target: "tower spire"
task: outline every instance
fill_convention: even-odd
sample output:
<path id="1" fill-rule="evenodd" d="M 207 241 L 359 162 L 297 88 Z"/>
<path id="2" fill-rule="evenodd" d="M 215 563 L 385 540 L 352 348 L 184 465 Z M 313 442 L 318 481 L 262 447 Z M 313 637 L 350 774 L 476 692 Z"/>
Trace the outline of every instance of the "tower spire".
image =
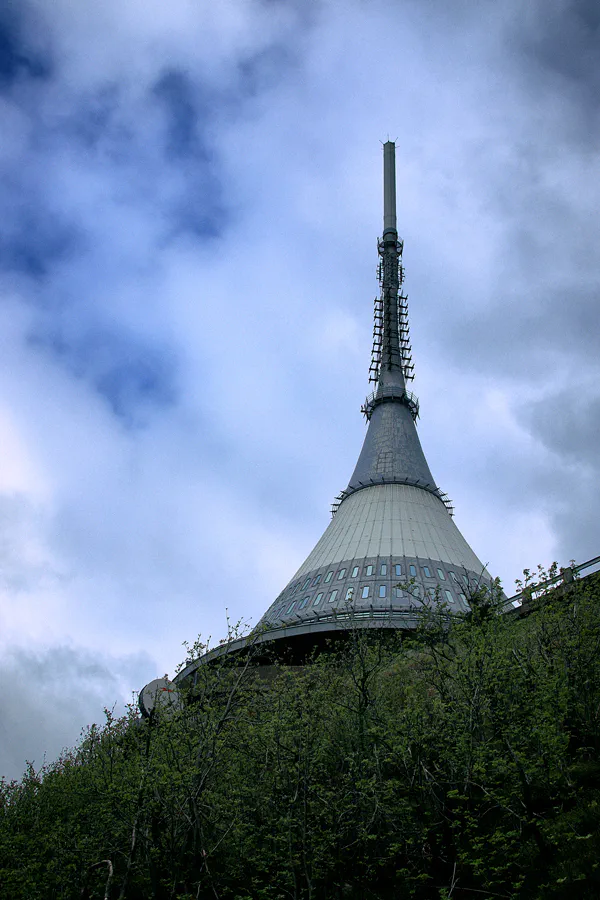
<path id="1" fill-rule="evenodd" d="M 436 485 L 422 450 L 415 424 L 419 411 L 418 399 L 406 389 L 406 382 L 413 378 L 413 371 L 408 322 L 408 299 L 402 289 L 404 274 L 402 262 L 403 243 L 398 237 L 396 226 L 395 144 L 389 140 L 383 147 L 384 160 L 383 173 L 384 229 L 382 238 L 378 242 L 380 295 L 375 299 L 373 352 L 369 380 L 376 382 L 376 390 L 365 400 L 362 410 L 370 424 L 359 459 L 348 486 L 337 499 L 338 505 L 350 494 L 369 484 L 383 483 L 411 484 L 425 489 L 442 499 L 444 495 Z"/>
<path id="2" fill-rule="evenodd" d="M 405 382 L 400 340 L 399 303 L 399 295 L 402 278 L 401 256 L 403 244 L 399 243 L 396 224 L 395 143 L 388 141 L 384 146 L 384 227 L 382 239 L 378 243 L 378 250 L 381 258 L 380 267 L 380 276 L 381 292 L 379 305 L 382 313 L 382 329 L 381 350 L 379 362 L 379 385 L 395 385 L 403 389 Z"/>
<path id="3" fill-rule="evenodd" d="M 370 379 L 382 389 L 387 386 L 401 392 L 405 389 L 406 382 L 412 379 L 413 373 L 409 333 L 407 297 L 402 292 L 404 273 L 402 263 L 403 242 L 399 240 L 396 223 L 396 193 L 395 142 L 387 141 L 383 146 L 383 205 L 384 209 L 382 238 L 378 242 L 380 295 L 375 300 L 372 359 L 370 369 Z"/>

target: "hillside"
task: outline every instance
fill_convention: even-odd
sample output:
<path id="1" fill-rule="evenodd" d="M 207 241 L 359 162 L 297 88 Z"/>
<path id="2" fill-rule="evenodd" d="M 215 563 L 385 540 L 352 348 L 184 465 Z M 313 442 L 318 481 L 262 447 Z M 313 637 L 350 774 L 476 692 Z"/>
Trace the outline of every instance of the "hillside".
<path id="1" fill-rule="evenodd" d="M 65 900 L 79 898 L 267 900 L 335 898 L 532 898 L 597 898 L 600 894 L 600 581 L 593 576 L 532 601 L 533 613 L 524 618 L 499 614 L 494 596 L 475 594 L 470 615 L 449 621 L 442 603 L 424 610 L 419 631 L 404 640 L 396 633 L 352 631 L 346 649 L 321 657 L 299 671 L 282 668 L 269 681 L 257 676 L 250 655 L 244 665 L 203 667 L 192 699 L 181 710 L 156 720 L 139 720 L 136 713 L 89 728 L 78 746 L 41 771 L 29 770 L 19 783 L 2 784 L 0 815 L 0 895 L 11 900 Z"/>

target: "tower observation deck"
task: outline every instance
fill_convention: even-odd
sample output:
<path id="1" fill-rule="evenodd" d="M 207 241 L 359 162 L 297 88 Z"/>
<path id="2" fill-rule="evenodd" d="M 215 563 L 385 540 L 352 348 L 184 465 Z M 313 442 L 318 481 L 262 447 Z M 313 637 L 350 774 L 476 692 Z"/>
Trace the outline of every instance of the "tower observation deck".
<path id="1" fill-rule="evenodd" d="M 383 235 L 378 242 L 380 294 L 375 301 L 373 348 L 369 377 L 375 388 L 361 407 L 367 421 L 366 437 L 348 485 L 335 500 L 332 520 L 304 562 L 265 613 L 256 627 L 257 640 L 269 642 L 271 647 L 311 646 L 350 627 L 415 628 L 417 611 L 426 597 L 440 596 L 456 612 L 467 610 L 468 590 L 492 579 L 457 527 L 449 501 L 437 485 L 430 470 L 417 433 L 418 401 L 406 386 L 414 377 L 409 335 L 407 298 L 403 291 L 402 241 L 398 237 L 396 218 L 395 143 L 384 143 L 384 202 Z M 242 640 L 213 652 L 242 649 Z M 188 675 L 193 663 L 179 677 Z"/>

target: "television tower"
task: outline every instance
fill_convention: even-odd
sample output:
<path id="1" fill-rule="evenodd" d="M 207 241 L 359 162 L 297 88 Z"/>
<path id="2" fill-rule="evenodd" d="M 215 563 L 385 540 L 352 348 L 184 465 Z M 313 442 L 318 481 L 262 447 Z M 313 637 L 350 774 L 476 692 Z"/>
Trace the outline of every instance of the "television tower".
<path id="1" fill-rule="evenodd" d="M 358 461 L 348 484 L 333 504 L 333 517 L 319 541 L 254 629 L 258 640 L 276 648 L 304 651 L 352 626 L 413 629 L 417 621 L 416 612 L 426 598 L 438 596 L 456 613 L 467 609 L 468 590 L 483 583 L 489 585 L 491 577 L 456 526 L 450 501 L 434 482 L 415 427 L 420 405 L 406 385 L 414 377 L 409 335 L 407 299 L 403 291 L 402 242 L 397 235 L 396 210 L 395 144 L 389 141 L 384 144 L 383 236 L 378 242 L 380 296 L 375 300 L 373 352 L 368 378 L 376 386 L 361 408 L 369 425 Z M 244 646 L 243 640 L 226 645 L 231 652 Z M 188 675 L 193 663 L 178 678 Z"/>

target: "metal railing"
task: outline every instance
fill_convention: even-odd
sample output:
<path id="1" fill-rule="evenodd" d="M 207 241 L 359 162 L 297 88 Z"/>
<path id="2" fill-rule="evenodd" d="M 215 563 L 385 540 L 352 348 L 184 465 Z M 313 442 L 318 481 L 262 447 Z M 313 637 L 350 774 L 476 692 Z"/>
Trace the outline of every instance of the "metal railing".
<path id="1" fill-rule="evenodd" d="M 561 568 L 557 575 L 548 579 L 543 579 L 537 582 L 533 582 L 517 594 L 507 599 L 505 606 L 506 611 L 511 611 L 510 608 L 517 609 L 523 605 L 523 600 L 535 599 L 546 594 L 548 590 L 563 584 L 567 584 L 572 583 L 581 572 L 594 567 L 593 571 L 600 571 L 600 556 L 598 556 L 578 565 Z M 592 571 L 586 574 L 593 574 Z"/>
<path id="2" fill-rule="evenodd" d="M 380 387 L 366 398 L 364 403 L 361 407 L 361 411 L 369 421 L 373 411 L 379 403 L 388 401 L 397 400 L 407 406 L 415 422 L 419 415 L 419 402 L 417 397 L 412 393 L 402 388 L 388 385 Z"/>

